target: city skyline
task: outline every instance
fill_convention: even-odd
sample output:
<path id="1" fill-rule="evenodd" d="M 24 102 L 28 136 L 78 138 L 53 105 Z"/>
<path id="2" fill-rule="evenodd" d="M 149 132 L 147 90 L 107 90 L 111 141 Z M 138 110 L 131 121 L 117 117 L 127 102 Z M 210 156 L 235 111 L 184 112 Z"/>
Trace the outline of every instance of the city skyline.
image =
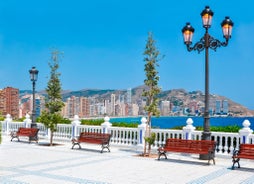
<path id="1" fill-rule="evenodd" d="M 235 0 L 227 0 L 220 2 L 209 0 L 202 1 L 198 0 L 189 1 L 185 0 L 172 3 L 164 0 L 154 1 L 150 0 L 146 1 L 122 1 L 112 0 L 106 1 L 98 0 L 86 2 L 79 0 L 72 2 L 64 0 L 60 1 L 35 1 L 29 0 L 23 1 L 14 0 L 0 2 L 0 61 L 0 89 L 9 86 L 23 90 L 30 90 L 32 86 L 28 72 L 34 65 L 39 71 L 38 80 L 35 85 L 37 91 L 46 89 L 50 69 L 47 65 L 54 47 L 65 54 L 60 62 L 61 81 L 63 90 L 100 89 L 127 89 L 143 85 L 145 79 L 143 55 L 149 30 L 156 41 L 156 46 L 164 57 L 159 63 L 158 71 L 160 76 L 159 86 L 164 90 L 177 89 L 182 88 L 188 91 L 204 90 L 204 53 L 189 53 L 184 44 L 181 29 L 188 21 L 196 29 L 192 41 L 197 43 L 204 33 L 200 13 L 207 4 L 214 12 L 212 26 L 209 31 L 213 37 L 223 41 L 223 37 L 220 23 L 226 16 L 230 16 L 234 24 L 232 36 L 227 47 L 220 48 L 215 52 L 210 50 L 210 93 L 225 96 L 245 106 L 250 109 L 254 109 L 254 91 L 252 70 L 254 63 L 250 60 L 254 57 L 252 32 L 254 31 L 254 18 L 251 14 L 253 2 L 248 2 L 248 5 Z"/>

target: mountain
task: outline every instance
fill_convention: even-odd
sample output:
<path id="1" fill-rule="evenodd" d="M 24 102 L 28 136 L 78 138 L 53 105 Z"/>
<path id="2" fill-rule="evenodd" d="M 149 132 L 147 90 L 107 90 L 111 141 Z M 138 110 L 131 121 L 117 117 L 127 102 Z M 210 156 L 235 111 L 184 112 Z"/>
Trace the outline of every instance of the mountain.
<path id="1" fill-rule="evenodd" d="M 159 95 L 160 100 L 168 100 L 174 104 L 176 106 L 183 107 L 181 108 L 187 107 L 190 102 L 192 101 L 196 101 L 200 106 L 204 106 L 204 93 L 198 90 L 189 92 L 184 89 L 174 89 L 170 90 L 162 91 Z M 111 98 L 111 94 L 115 94 L 118 98 L 118 95 L 126 95 L 127 91 L 127 90 L 102 89 L 101 89 L 81 89 L 83 90 L 74 91 L 68 90 L 62 91 L 63 102 L 67 100 L 66 99 L 72 96 L 81 97 L 94 97 L 100 102 L 105 99 L 109 99 Z M 215 94 L 210 94 L 210 103 L 215 101 L 218 100 L 226 100 L 228 101 L 229 111 L 233 113 L 234 115 L 245 116 L 254 116 L 254 111 L 249 109 L 238 103 L 233 101 L 230 99 L 226 97 Z M 138 103 L 143 97 L 142 98 L 142 93 L 144 89 L 147 89 L 147 87 L 143 85 L 144 86 L 140 86 L 133 88 L 132 89 L 132 102 L 134 103 Z M 26 94 L 30 94 L 33 92 L 30 90 L 20 90 L 20 96 L 22 96 Z M 42 95 L 46 95 L 46 91 L 39 91 L 38 93 Z"/>

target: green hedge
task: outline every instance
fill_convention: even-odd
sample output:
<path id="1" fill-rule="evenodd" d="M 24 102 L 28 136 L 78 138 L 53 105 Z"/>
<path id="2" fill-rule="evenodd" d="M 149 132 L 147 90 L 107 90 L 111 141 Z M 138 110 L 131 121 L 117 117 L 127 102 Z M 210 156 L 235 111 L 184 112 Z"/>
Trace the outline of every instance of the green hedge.
<path id="1" fill-rule="evenodd" d="M 100 126 L 103 122 L 104 124 L 104 119 L 82 119 L 81 122 L 82 125 L 91 125 Z M 113 122 L 112 125 L 114 127 L 123 127 L 136 128 L 138 127 L 138 123 L 134 123 L 118 122 Z"/>
<path id="2" fill-rule="evenodd" d="M 210 131 L 217 132 L 233 132 L 231 133 L 240 132 L 238 131 L 242 128 L 240 126 L 236 125 L 232 125 L 228 126 L 212 126 L 210 127 Z M 184 127 L 182 126 L 175 126 L 177 127 L 173 127 L 172 129 L 176 129 L 180 130 Z M 197 128 L 196 126 L 196 130 L 201 131 L 203 130 L 203 127 L 198 126 Z"/>

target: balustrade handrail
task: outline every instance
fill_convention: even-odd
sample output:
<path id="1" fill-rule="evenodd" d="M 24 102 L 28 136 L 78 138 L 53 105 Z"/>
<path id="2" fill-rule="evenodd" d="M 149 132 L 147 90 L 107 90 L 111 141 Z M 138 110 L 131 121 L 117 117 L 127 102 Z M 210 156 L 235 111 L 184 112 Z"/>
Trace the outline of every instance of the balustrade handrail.
<path id="1" fill-rule="evenodd" d="M 140 134 L 141 128 L 117 127 L 112 127 L 112 126 L 108 128 L 108 132 L 111 133 L 111 144 L 114 145 L 135 146 L 139 145 L 143 138 L 142 138 Z M 217 145 L 216 149 L 218 154 L 228 155 L 232 155 L 234 149 L 238 148 L 241 142 L 242 137 L 241 137 L 240 133 L 220 132 L 211 132 L 211 138 L 217 142 Z M 57 131 L 53 133 L 57 140 L 69 141 L 75 136 L 79 136 L 80 132 L 84 131 L 103 132 L 104 130 L 102 126 L 88 125 L 59 124 L 57 126 Z M 152 129 L 150 130 L 156 134 L 156 139 L 152 149 L 156 149 L 164 144 L 167 138 L 177 138 L 186 139 L 189 135 L 182 130 L 168 129 Z M 23 122 L 8 122 L 8 128 L 5 121 L 1 121 L 2 131 L 3 134 L 8 134 L 9 132 L 17 130 L 19 127 L 28 126 Z M 49 134 L 48 133 L 48 129 L 41 123 L 37 123 L 37 127 L 40 129 L 39 133 L 39 137 L 44 138 L 48 138 Z M 193 130 L 191 133 L 191 139 L 195 139 L 200 140 L 202 135 L 202 131 Z M 254 134 L 248 135 L 248 141 L 250 144 L 254 144 Z"/>

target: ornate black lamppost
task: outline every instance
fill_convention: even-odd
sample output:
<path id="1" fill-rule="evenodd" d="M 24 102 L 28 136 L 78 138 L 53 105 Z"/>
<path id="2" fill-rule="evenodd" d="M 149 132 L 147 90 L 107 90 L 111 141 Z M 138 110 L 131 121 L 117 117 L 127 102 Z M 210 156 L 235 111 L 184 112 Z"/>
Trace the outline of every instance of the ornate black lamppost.
<path id="1" fill-rule="evenodd" d="M 32 119 L 31 128 L 36 128 L 37 126 L 36 122 L 35 103 L 35 82 L 37 81 L 38 73 L 39 72 L 35 67 L 31 67 L 33 68 L 29 70 L 30 76 L 31 82 L 32 80 L 33 94 L 33 104 L 32 115 Z"/>
<path id="2" fill-rule="evenodd" d="M 210 140 L 211 138 L 210 126 L 209 107 L 209 52 L 209 48 L 215 51 L 219 47 L 224 46 L 224 47 L 228 45 L 228 42 L 231 37 L 232 30 L 233 24 L 229 17 L 225 17 L 221 24 L 222 29 L 225 40 L 226 41 L 222 42 L 217 39 L 216 39 L 209 35 L 208 30 L 211 26 L 212 18 L 214 13 L 212 11 L 209 7 L 210 6 L 206 6 L 204 10 L 201 13 L 202 20 L 203 24 L 203 26 L 205 29 L 205 33 L 203 37 L 196 43 L 195 43 L 193 47 L 191 47 L 193 34 L 194 32 L 194 28 L 189 24 L 191 23 L 186 23 L 186 25 L 182 30 L 183 35 L 184 39 L 184 43 L 186 44 L 188 52 L 189 51 L 198 51 L 198 54 L 199 53 L 204 50 L 205 50 L 205 104 L 204 119 L 204 123 L 203 127 L 204 129 L 202 135 L 202 140 Z"/>

